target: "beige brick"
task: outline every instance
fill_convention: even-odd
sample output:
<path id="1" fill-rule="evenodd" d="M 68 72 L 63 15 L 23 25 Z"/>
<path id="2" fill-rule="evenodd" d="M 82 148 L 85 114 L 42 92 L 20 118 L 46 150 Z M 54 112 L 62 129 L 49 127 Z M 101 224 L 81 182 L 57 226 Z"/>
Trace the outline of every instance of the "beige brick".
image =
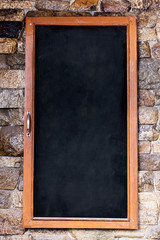
<path id="1" fill-rule="evenodd" d="M 18 191 L 16 188 L 13 192 L 12 190 L 11 196 L 12 206 L 14 208 L 22 208 L 23 200 L 23 192 L 22 191 Z"/>
<path id="2" fill-rule="evenodd" d="M 157 20 L 158 17 L 156 12 L 154 11 L 147 12 L 145 11 L 141 13 L 140 13 L 137 18 L 137 24 L 138 28 L 142 28 L 146 27 L 147 28 L 151 28 L 155 27 Z"/>
<path id="3" fill-rule="evenodd" d="M 142 124 L 156 124 L 158 119 L 158 110 L 156 108 L 146 107 L 139 107 L 139 123 Z"/>
<path id="4" fill-rule="evenodd" d="M 151 53 L 149 43 L 145 41 L 146 42 L 142 42 L 138 44 L 138 48 L 139 58 L 150 58 L 151 57 Z"/>
<path id="5" fill-rule="evenodd" d="M 1 38 L 0 39 L 0 54 L 8 54 L 15 53 L 17 48 L 17 43 L 18 43 L 17 39 Z"/>
<path id="6" fill-rule="evenodd" d="M 7 168 L 12 167 L 20 167 L 20 163 L 22 162 L 22 158 L 20 157 L 12 157 L 4 156 L 0 156 L 0 167 L 9 167 Z"/>
<path id="7" fill-rule="evenodd" d="M 139 128 L 139 140 L 154 141 L 158 139 L 159 135 L 159 134 L 154 128 L 154 126 L 150 125 L 140 125 Z"/>
<path id="8" fill-rule="evenodd" d="M 142 106 L 154 106 L 155 102 L 155 97 L 150 91 L 146 90 L 139 90 L 139 105 Z"/>
<path id="9" fill-rule="evenodd" d="M 0 73 L 0 87 L 3 88 L 24 88 L 25 86 L 25 71 L 23 70 L 1 70 Z"/>
<path id="10" fill-rule="evenodd" d="M 138 183 L 139 191 L 142 192 L 151 192 L 155 189 L 154 188 L 153 172 L 149 171 L 140 171 L 139 174 L 139 179 Z"/>
<path id="11" fill-rule="evenodd" d="M 155 141 L 157 142 L 152 142 L 151 144 L 151 148 L 153 153 L 160 153 L 160 141 Z"/>
<path id="12" fill-rule="evenodd" d="M 144 28 L 142 29 L 138 29 L 138 40 L 141 41 L 151 41 L 156 40 L 156 34 L 155 29 L 149 28 Z"/>
<path id="13" fill-rule="evenodd" d="M 35 0 L 18 0 L 14 1 L 10 0 L 5 1 L 7 0 L 1 0 L 0 3 L 0 9 L 30 9 L 34 7 L 35 5 Z"/>
<path id="14" fill-rule="evenodd" d="M 150 153 L 150 142 L 148 141 L 139 141 L 139 145 L 138 143 L 139 147 L 139 153 Z"/>
<path id="15" fill-rule="evenodd" d="M 0 89 L 0 108 L 24 108 L 24 93 L 22 89 Z"/>
<path id="16" fill-rule="evenodd" d="M 154 172 L 155 182 L 155 187 L 156 191 L 160 191 L 160 171 L 156 171 Z"/>

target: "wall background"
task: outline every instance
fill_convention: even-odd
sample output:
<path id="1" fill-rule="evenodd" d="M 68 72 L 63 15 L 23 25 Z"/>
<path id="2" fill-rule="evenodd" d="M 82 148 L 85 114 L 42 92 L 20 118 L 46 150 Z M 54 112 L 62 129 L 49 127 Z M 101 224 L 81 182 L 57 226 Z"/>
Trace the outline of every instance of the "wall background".
<path id="1" fill-rule="evenodd" d="M 0 240 L 37 240 L 41 239 L 50 240 L 123 240 L 160 239 L 160 136 L 159 138 L 160 130 L 160 0 L 70 0 L 1 0 L 0 3 Z M 23 116 L 25 79 L 24 75 L 25 63 L 25 16 L 82 16 L 96 16 L 100 15 L 107 16 L 135 15 L 137 19 L 138 31 L 139 81 L 139 229 L 130 231 L 126 230 L 49 230 L 45 229 L 33 230 L 22 229 L 22 205 L 23 183 L 23 127 L 24 121 Z"/>

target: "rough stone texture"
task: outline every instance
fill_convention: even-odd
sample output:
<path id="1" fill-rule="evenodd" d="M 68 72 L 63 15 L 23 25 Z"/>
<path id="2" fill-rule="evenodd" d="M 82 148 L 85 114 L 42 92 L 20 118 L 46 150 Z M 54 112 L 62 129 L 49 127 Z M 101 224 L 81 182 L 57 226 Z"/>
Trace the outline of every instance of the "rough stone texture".
<path id="1" fill-rule="evenodd" d="M 4 38 L 17 38 L 19 37 L 22 30 L 23 25 L 22 22 L 16 21 L 4 21 L 0 22 L 0 37 L 2 38 L 6 37 Z"/>
<path id="2" fill-rule="evenodd" d="M 147 42 L 141 42 L 143 43 L 139 43 L 138 48 L 139 58 L 150 58 L 151 57 L 151 53 L 149 43 Z"/>
<path id="3" fill-rule="evenodd" d="M 44 233 L 46 234 L 40 233 L 42 234 L 36 234 L 34 235 L 33 233 L 32 237 L 32 240 L 45 240 L 43 239 L 52 240 L 74 240 L 76 239 L 72 237 L 71 233 L 62 231 L 63 232 L 55 233 L 57 232 L 53 232 L 51 236 L 51 234 Z"/>
<path id="4" fill-rule="evenodd" d="M 140 224 L 157 224 L 158 222 L 158 217 L 159 213 L 158 204 L 156 197 L 154 197 L 154 195 L 150 193 L 140 193 L 139 196 L 139 220 Z"/>
<path id="5" fill-rule="evenodd" d="M 20 167 L 20 164 L 22 160 L 21 157 L 10 157 L 6 156 L 8 157 L 4 156 L 0 156 L 0 167 Z"/>
<path id="6" fill-rule="evenodd" d="M 22 210 L 20 209 L 0 209 L 0 223 L 1 221 L 0 230 L 0 234 L 23 234 L 24 230 L 22 227 Z"/>
<path id="7" fill-rule="evenodd" d="M 102 0 L 101 5 L 101 9 L 106 12 L 127 12 L 130 8 L 131 6 L 129 2 L 125 0 Z"/>
<path id="8" fill-rule="evenodd" d="M 17 40 L 15 39 L 4 38 L 0 38 L 0 54 L 8 54 L 15 53 L 17 48 Z"/>
<path id="9" fill-rule="evenodd" d="M 160 239 L 160 225 L 156 225 L 154 226 L 148 226 L 148 227 L 145 234 L 146 239 L 151 239 L 156 240 Z"/>
<path id="10" fill-rule="evenodd" d="M 155 126 L 149 125 L 140 125 L 139 128 L 139 140 L 141 140 L 154 141 L 158 139 L 159 135 L 158 131 L 156 130 Z"/>
<path id="11" fill-rule="evenodd" d="M 91 16 L 91 13 L 89 12 L 82 12 L 64 11 L 60 12 L 62 11 L 45 10 L 46 11 L 42 10 L 40 11 L 31 11 L 27 12 L 27 15 L 25 16 L 30 17 L 42 17 L 61 16 L 65 17 L 70 16 Z"/>
<path id="12" fill-rule="evenodd" d="M 144 28 L 142 29 L 138 29 L 138 40 L 141 41 L 152 41 L 156 40 L 156 34 L 155 29 L 151 28 Z"/>
<path id="13" fill-rule="evenodd" d="M 156 33 L 157 39 L 160 43 L 160 28 L 156 28 Z"/>
<path id="14" fill-rule="evenodd" d="M 137 24 L 138 28 L 151 28 L 155 27 L 157 22 L 157 17 L 158 19 L 156 12 L 154 11 L 152 12 L 141 12 L 138 16 L 137 20 Z"/>
<path id="15" fill-rule="evenodd" d="M 160 153 L 160 141 L 155 141 L 157 142 L 152 142 L 151 144 L 151 148 L 153 153 Z"/>
<path id="16" fill-rule="evenodd" d="M 17 168 L 0 168 L 0 189 L 7 190 L 11 189 L 15 189 L 16 186 L 18 181 L 19 175 L 19 169 Z"/>
<path id="17" fill-rule="evenodd" d="M 160 76 L 160 72 L 159 68 L 160 64 L 160 60 L 158 59 L 141 59 L 139 63 L 139 87 L 142 89 L 156 89 L 160 88 L 160 80 L 159 82 Z"/>
<path id="18" fill-rule="evenodd" d="M 76 240 L 92 240 L 90 239 L 95 240 L 114 240 L 114 233 L 108 230 L 109 231 L 104 231 L 93 229 L 95 230 L 90 231 L 92 230 L 74 230 L 72 231 L 73 235 L 74 236 Z"/>
<path id="19" fill-rule="evenodd" d="M 160 58 L 160 43 L 157 43 L 153 45 L 152 50 L 152 54 L 154 58 Z"/>
<path id="20" fill-rule="evenodd" d="M 19 192 L 20 191 L 23 191 L 23 174 L 21 174 L 19 178 L 18 187 Z"/>
<path id="21" fill-rule="evenodd" d="M 1 190 L 0 191 L 0 208 L 2 209 L 6 209 L 10 207 L 10 192 L 9 191 Z"/>
<path id="22" fill-rule="evenodd" d="M 156 124 L 158 119 L 158 110 L 156 108 L 146 107 L 139 107 L 139 123 L 142 124 Z"/>
<path id="23" fill-rule="evenodd" d="M 22 191 L 18 191 L 16 188 L 13 192 L 12 190 L 11 196 L 12 202 L 12 207 L 15 208 L 22 208 L 23 198 L 23 192 Z"/>
<path id="24" fill-rule="evenodd" d="M 0 13 L 0 21 L 23 21 L 25 14 L 24 15 L 24 10 L 20 10 L 14 9 L 10 10 L 12 9 L 4 9 L 6 10 L 1 10 Z"/>
<path id="25" fill-rule="evenodd" d="M 160 171 L 158 171 L 154 173 L 155 179 L 155 187 L 157 191 L 160 191 Z"/>
<path id="26" fill-rule="evenodd" d="M 139 106 L 146 106 L 150 107 L 154 106 L 155 102 L 155 97 L 150 91 L 144 90 L 139 90 Z"/>
<path id="27" fill-rule="evenodd" d="M 21 156 L 23 153 L 23 136 L 24 132 L 23 127 L 16 126 L 12 127 L 13 126 L 8 126 L 6 127 L 2 127 L 0 131 L 0 154 L 3 155 Z"/>
<path id="28" fill-rule="evenodd" d="M 23 125 L 24 123 L 24 110 L 22 109 L 0 109 L 0 126 L 5 126 L 12 125 L 10 126 L 17 125 Z"/>
<path id="29" fill-rule="evenodd" d="M 150 146 L 150 142 L 148 141 L 139 141 L 139 153 L 150 153 L 150 148 L 151 150 Z"/>
<path id="30" fill-rule="evenodd" d="M 24 107 L 24 93 L 22 89 L 17 90 L 15 89 L 0 89 L 0 108 L 20 108 Z"/>
<path id="31" fill-rule="evenodd" d="M 25 67 L 25 55 L 23 54 L 17 53 L 19 54 L 16 54 L 8 55 L 6 60 L 7 64 L 10 68 L 11 69 L 24 69 Z"/>
<path id="32" fill-rule="evenodd" d="M 0 9 L 29 9 L 34 8 L 35 4 L 35 0 L 14 0 L 16 1 L 10 0 L 1 0 L 0 5 Z"/>
<path id="33" fill-rule="evenodd" d="M 159 155 L 153 154 L 140 154 L 139 159 L 139 170 L 144 171 L 160 171 L 160 159 Z"/>
<path id="34" fill-rule="evenodd" d="M 6 60 L 6 55 L 0 55 L 0 70 L 4 69 L 8 69 L 7 63 Z"/>
<path id="35" fill-rule="evenodd" d="M 0 73 L 0 87 L 3 88 L 24 88 L 25 86 L 25 74 L 24 70 L 1 70 Z"/>
<path id="36" fill-rule="evenodd" d="M 94 11 L 96 10 L 97 3 L 98 5 L 98 0 L 75 0 L 71 5 L 69 8 L 69 10 L 74 11 L 78 10 L 79 11 L 91 10 L 91 11 L 95 10 Z"/>
<path id="37" fill-rule="evenodd" d="M 154 182 L 153 177 L 154 179 L 153 172 L 140 171 L 139 174 L 139 178 L 138 187 L 140 192 L 152 192 L 154 189 Z"/>
<path id="38" fill-rule="evenodd" d="M 49 0 L 36 0 L 36 4 L 35 7 L 40 10 L 46 9 L 55 10 L 59 10 L 64 11 L 68 10 L 69 6 L 70 6 L 70 2 L 69 1 L 65 1 Z"/>

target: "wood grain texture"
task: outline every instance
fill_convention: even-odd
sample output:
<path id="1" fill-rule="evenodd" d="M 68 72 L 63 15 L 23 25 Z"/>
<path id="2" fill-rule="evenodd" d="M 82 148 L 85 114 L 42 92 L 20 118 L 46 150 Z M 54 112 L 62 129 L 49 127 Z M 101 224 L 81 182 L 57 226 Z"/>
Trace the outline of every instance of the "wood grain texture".
<path id="1" fill-rule="evenodd" d="M 34 18 L 28 17 L 26 20 L 26 64 L 25 97 L 25 114 L 24 137 L 24 181 L 23 204 L 23 227 L 28 228 L 81 228 L 104 229 L 110 228 L 111 229 L 137 229 L 138 225 L 138 146 L 138 132 L 137 127 L 138 123 L 137 118 L 137 38 L 136 21 L 134 17 L 32 17 Z M 82 26 L 127 26 L 127 172 L 127 187 L 128 215 L 128 219 L 113 219 L 81 218 L 34 218 L 33 213 L 33 200 L 34 162 L 34 134 L 35 112 L 35 100 L 34 102 L 35 94 L 34 92 L 35 88 L 35 25 L 59 25 Z M 31 114 L 31 132 L 30 137 L 26 137 L 27 127 L 26 120 L 28 110 Z"/>

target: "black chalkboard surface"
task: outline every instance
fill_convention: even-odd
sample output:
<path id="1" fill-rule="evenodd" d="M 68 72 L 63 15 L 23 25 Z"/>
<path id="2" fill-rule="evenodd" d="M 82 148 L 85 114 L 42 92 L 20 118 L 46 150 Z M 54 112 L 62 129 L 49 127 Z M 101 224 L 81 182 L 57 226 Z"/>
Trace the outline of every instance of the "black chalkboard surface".
<path id="1" fill-rule="evenodd" d="M 127 218 L 127 79 L 126 32 L 126 26 L 120 26 L 106 27 L 100 26 L 36 26 L 35 35 L 35 138 L 34 175 L 34 217 L 73 217 L 106 218 Z"/>

